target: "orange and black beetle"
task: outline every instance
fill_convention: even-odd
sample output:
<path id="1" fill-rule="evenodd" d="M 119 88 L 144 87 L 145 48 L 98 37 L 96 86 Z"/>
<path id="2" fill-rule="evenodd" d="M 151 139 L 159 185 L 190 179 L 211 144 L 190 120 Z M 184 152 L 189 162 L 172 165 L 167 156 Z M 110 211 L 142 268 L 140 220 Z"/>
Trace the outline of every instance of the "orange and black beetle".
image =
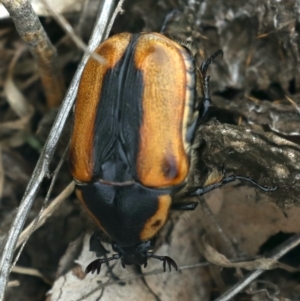
<path id="1" fill-rule="evenodd" d="M 191 147 L 194 141 L 195 130 L 202 121 L 210 104 L 209 81 L 206 71 L 213 58 L 222 52 L 217 52 L 197 69 L 192 52 L 187 48 L 158 33 L 145 33 L 137 34 L 123 33 L 111 37 L 94 50 L 106 60 L 107 64 L 101 64 L 90 57 L 82 76 L 77 97 L 73 130 L 70 149 L 70 162 L 71 172 L 76 182 L 76 193 L 85 208 L 101 230 L 113 240 L 112 246 L 116 254 L 109 258 L 97 259 L 87 267 L 86 272 L 100 270 L 101 264 L 108 261 L 121 258 L 123 266 L 133 264 L 147 265 L 147 259 L 152 257 L 163 261 L 164 269 L 166 264 L 177 269 L 176 263 L 167 256 L 156 256 L 151 251 L 151 241 L 165 223 L 170 209 L 189 210 L 195 209 L 198 203 L 172 202 L 185 186 L 191 167 Z M 248 179 L 243 177 L 232 176 L 223 178 L 220 182 L 190 192 L 191 195 L 201 195 L 236 179 Z"/>

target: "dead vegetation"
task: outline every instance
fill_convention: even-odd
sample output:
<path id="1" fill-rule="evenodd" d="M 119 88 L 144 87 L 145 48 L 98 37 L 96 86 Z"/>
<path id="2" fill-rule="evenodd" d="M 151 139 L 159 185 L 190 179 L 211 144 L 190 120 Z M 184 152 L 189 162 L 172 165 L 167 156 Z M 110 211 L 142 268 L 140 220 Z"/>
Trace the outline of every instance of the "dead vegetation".
<path id="1" fill-rule="evenodd" d="M 265 193 L 239 182 L 198 199 L 200 204 L 196 211 L 180 216 L 172 214 L 168 223 L 157 239 L 155 253 L 169 253 L 177 261 L 180 272 L 162 273 L 160 264 L 150 260 L 147 269 L 131 268 L 122 269 L 120 262 L 113 266 L 113 273 L 103 269 L 100 276 L 83 274 L 83 268 L 96 256 L 88 251 L 88 236 L 84 235 L 92 227 L 73 194 L 68 197 L 57 206 L 45 212 L 49 217 L 45 223 L 31 235 L 11 275 L 5 300 L 93 300 L 226 300 L 226 292 L 235 286 L 241 289 L 250 283 L 234 300 L 300 300 L 298 234 L 300 227 L 299 215 L 300 169 L 300 143 L 299 5 L 296 0 L 281 1 L 269 0 L 230 1 L 218 0 L 162 0 L 158 1 L 128 0 L 123 5 L 124 13 L 117 16 L 110 34 L 122 32 L 159 31 L 167 15 L 175 10 L 173 17 L 166 26 L 165 33 L 177 40 L 191 43 L 198 50 L 198 64 L 218 49 L 223 49 L 224 58 L 216 60 L 209 70 L 211 77 L 211 91 L 213 103 L 209 121 L 199 129 L 200 141 L 197 150 L 199 157 L 197 177 L 200 186 L 211 172 L 225 167 L 226 172 L 251 177 L 263 185 L 278 188 L 274 193 Z M 62 99 L 63 81 L 69 86 L 83 51 L 52 16 L 40 16 L 41 24 L 53 45 L 44 60 L 40 61 L 39 47 L 35 47 L 35 40 L 30 40 L 30 47 L 26 46 L 20 35 L 28 41 L 25 23 L 14 24 L 11 19 L 0 19 L 0 244 L 4 245 L 5 238 L 58 110 L 55 106 Z M 80 40 L 87 44 L 96 17 L 99 1 L 89 0 L 78 10 L 68 11 L 64 16 Z M 55 169 L 67 146 L 71 119 L 69 117 L 50 166 L 50 174 Z M 43 182 L 29 215 L 26 226 L 38 215 L 50 185 L 50 179 L 46 178 Z M 50 200 L 54 199 L 67 187 L 71 180 L 66 162 L 59 172 Z M 14 1 L 2 0 L 8 5 Z M 215 263 L 207 265 L 206 260 Z M 33 29 L 40 32 L 42 27 Z"/>

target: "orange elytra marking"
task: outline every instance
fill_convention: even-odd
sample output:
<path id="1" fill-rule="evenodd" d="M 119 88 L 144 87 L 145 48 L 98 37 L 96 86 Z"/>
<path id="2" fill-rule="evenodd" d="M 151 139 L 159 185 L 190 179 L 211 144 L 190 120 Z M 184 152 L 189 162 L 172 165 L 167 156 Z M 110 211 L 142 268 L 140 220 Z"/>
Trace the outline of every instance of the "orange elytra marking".
<path id="1" fill-rule="evenodd" d="M 137 170 L 139 179 L 142 184 L 149 187 L 161 187 L 177 185 L 183 182 L 187 175 L 189 168 L 189 161 L 186 152 L 182 135 L 185 111 L 186 95 L 186 66 L 178 44 L 160 34 L 153 33 L 141 35 L 136 46 L 135 61 L 136 68 L 142 71 L 143 76 L 144 88 L 142 103 L 143 115 L 142 124 L 140 130 L 140 140 L 139 151 L 137 161 Z"/>
<path id="2" fill-rule="evenodd" d="M 169 209 L 172 201 L 170 195 L 162 195 L 158 197 L 158 209 L 154 215 L 150 218 L 147 221 L 144 226 L 142 232 L 141 230 L 140 239 L 143 240 L 147 240 L 152 238 L 160 229 L 165 223 L 168 216 Z"/>
<path id="3" fill-rule="evenodd" d="M 106 59 L 107 63 L 106 65 L 101 64 L 93 58 L 90 58 L 84 70 L 80 83 L 76 102 L 74 124 L 73 132 L 71 140 L 70 153 L 70 165 L 72 176 L 76 179 L 82 182 L 87 182 L 91 181 L 93 174 L 93 161 L 94 163 L 93 153 L 94 127 L 97 109 L 100 99 L 99 100 L 102 87 L 103 79 L 108 70 L 113 68 L 118 63 L 125 51 L 130 41 L 132 35 L 128 33 L 124 33 L 119 35 L 111 37 L 99 46 L 95 51 L 98 54 L 102 56 Z"/>

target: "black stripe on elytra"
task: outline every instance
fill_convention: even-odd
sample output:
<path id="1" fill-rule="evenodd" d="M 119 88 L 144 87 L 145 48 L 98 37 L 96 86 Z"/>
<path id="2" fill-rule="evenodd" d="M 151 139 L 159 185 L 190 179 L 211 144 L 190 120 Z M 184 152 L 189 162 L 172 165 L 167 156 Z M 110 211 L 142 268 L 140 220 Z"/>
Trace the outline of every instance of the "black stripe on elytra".
<path id="1" fill-rule="evenodd" d="M 140 136 L 139 131 L 142 119 L 142 98 L 144 86 L 142 72 L 136 69 L 134 62 L 135 48 L 140 35 L 137 34 L 132 36 L 127 48 L 119 62 L 115 66 L 107 71 L 104 77 L 96 114 L 94 140 L 94 162 L 93 177 L 95 181 L 100 178 L 107 181 L 122 182 L 134 180 L 136 176 L 136 158 L 138 151 Z"/>

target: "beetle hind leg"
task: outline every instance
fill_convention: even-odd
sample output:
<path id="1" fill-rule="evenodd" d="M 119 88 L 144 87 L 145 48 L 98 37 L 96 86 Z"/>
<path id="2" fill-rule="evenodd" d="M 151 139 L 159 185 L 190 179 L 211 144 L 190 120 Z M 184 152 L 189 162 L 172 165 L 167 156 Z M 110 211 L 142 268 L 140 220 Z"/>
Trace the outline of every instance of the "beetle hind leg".
<path id="1" fill-rule="evenodd" d="M 207 186 L 196 189 L 191 195 L 194 196 L 198 195 L 199 196 L 203 195 L 213 190 L 221 187 L 231 182 L 238 180 L 243 180 L 249 182 L 253 185 L 262 190 L 265 192 L 271 192 L 276 190 L 277 188 L 277 186 L 269 188 L 270 187 L 266 187 L 259 184 L 250 178 L 236 175 L 232 175 L 230 176 L 226 176 L 220 181 Z"/>
<path id="2" fill-rule="evenodd" d="M 201 196 L 211 191 L 221 187 L 227 184 L 235 181 L 238 180 L 246 181 L 265 192 L 272 192 L 276 190 L 278 186 L 272 187 L 266 187 L 259 184 L 250 178 L 242 176 L 235 175 L 232 175 L 228 176 L 224 176 L 221 181 L 208 185 L 204 187 L 196 188 L 193 192 L 189 193 L 189 196 Z M 172 205 L 171 209 L 177 211 L 188 211 L 195 210 L 199 203 L 199 202 L 177 202 L 173 204 Z"/>

